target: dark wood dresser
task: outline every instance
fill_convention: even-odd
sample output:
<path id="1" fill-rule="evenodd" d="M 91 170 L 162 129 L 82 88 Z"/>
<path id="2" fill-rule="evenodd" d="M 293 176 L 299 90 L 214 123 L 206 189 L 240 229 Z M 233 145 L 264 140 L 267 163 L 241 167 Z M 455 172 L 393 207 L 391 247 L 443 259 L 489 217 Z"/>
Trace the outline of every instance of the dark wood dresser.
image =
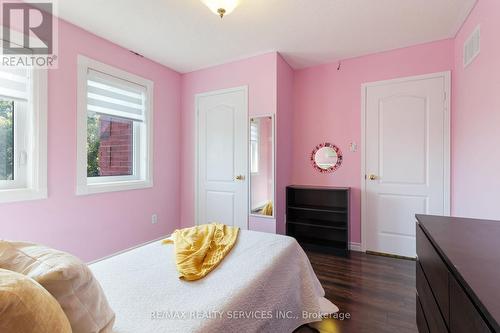
<path id="1" fill-rule="evenodd" d="M 349 254 L 349 244 L 350 188 L 303 186 L 295 185 L 293 186 L 288 186 L 286 192 L 286 234 L 293 237 L 306 249 L 345 255 Z"/>
<path id="2" fill-rule="evenodd" d="M 493 221 L 459 218 L 417 215 L 417 228 L 416 232 L 417 248 L 416 280 L 417 298 L 416 320 L 419 332 L 442 333 L 442 332 L 467 333 L 500 332 L 500 221 Z"/>

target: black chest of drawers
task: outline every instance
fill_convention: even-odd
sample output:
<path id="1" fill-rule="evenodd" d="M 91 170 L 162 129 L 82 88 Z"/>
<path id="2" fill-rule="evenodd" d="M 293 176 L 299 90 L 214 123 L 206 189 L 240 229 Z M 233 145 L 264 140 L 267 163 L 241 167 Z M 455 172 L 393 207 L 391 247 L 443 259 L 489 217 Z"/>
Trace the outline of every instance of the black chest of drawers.
<path id="1" fill-rule="evenodd" d="M 417 215 L 416 237 L 417 241 L 417 260 L 416 267 L 417 313 L 416 318 L 419 332 L 442 333 L 448 332 L 457 333 L 475 333 L 500 332 L 500 222 L 459 218 Z"/>

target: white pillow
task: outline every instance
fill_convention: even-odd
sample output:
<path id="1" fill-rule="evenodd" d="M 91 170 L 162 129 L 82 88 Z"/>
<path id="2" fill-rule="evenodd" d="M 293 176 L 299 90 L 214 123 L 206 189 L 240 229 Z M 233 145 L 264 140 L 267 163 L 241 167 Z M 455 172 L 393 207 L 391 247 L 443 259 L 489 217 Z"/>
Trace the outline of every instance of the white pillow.
<path id="1" fill-rule="evenodd" d="M 43 246 L 30 243 L 18 242 L 0 241 L 0 267 L 26 275 L 39 283 L 58 301 L 70 322 L 73 333 L 104 333 L 111 332 L 115 319 L 115 315 L 109 305 L 101 287 L 86 264 L 70 254 Z"/>

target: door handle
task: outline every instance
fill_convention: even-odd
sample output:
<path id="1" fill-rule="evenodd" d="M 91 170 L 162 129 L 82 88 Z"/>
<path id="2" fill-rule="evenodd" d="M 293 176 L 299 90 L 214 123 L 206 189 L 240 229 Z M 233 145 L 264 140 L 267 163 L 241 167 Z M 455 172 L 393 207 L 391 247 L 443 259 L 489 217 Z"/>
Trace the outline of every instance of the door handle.
<path id="1" fill-rule="evenodd" d="M 245 179 L 245 176 L 243 175 L 238 175 L 234 178 L 237 180 L 242 181 Z"/>
<path id="2" fill-rule="evenodd" d="M 376 180 L 377 178 L 377 176 L 373 174 L 370 174 L 369 177 L 370 180 Z"/>

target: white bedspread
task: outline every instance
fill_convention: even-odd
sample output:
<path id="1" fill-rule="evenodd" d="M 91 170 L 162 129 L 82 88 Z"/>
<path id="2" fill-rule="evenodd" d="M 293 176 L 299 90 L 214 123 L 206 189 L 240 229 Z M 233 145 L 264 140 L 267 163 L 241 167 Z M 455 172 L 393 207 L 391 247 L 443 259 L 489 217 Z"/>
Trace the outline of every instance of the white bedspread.
<path id="1" fill-rule="evenodd" d="M 302 324 L 319 320 L 319 314 L 334 313 L 339 309 L 324 298 L 324 291 L 314 273 L 307 257 L 295 240 L 289 237 L 250 231 L 241 231 L 236 244 L 230 253 L 215 270 L 199 281 L 189 282 L 179 280 L 175 265 L 173 246 L 155 242 L 99 262 L 95 263 L 90 266 L 103 288 L 111 306 L 116 313 L 115 333 L 216 332 L 291 332 Z"/>

